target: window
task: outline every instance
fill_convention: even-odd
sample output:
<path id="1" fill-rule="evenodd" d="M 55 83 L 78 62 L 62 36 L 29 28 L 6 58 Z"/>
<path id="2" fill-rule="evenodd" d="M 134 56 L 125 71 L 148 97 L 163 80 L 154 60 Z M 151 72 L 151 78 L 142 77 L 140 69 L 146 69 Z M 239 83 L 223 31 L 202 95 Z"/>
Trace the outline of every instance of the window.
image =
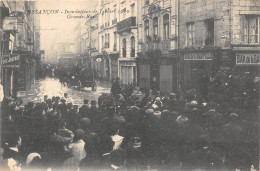
<path id="1" fill-rule="evenodd" d="M 108 38 L 107 40 L 107 34 L 105 34 L 105 48 L 107 48 L 107 42 Z"/>
<path id="2" fill-rule="evenodd" d="M 187 46 L 194 46 L 194 23 L 187 23 Z"/>
<path id="3" fill-rule="evenodd" d="M 164 33 L 163 31 L 164 35 L 164 40 L 170 39 L 169 38 L 169 14 L 165 14 L 163 17 L 163 27 Z"/>
<path id="4" fill-rule="evenodd" d="M 205 19 L 206 33 L 205 45 L 213 45 L 214 43 L 214 19 L 207 19 L 206 21 Z"/>
<path id="5" fill-rule="evenodd" d="M 107 48 L 111 47 L 110 46 L 110 34 L 108 34 L 108 41 L 107 42 L 108 46 L 107 44 L 108 47 Z"/>
<path id="6" fill-rule="evenodd" d="M 252 44 L 259 43 L 259 18 L 258 16 L 248 15 L 250 16 L 245 16 L 244 19 L 244 35 L 243 40 L 245 44 Z"/>
<path id="7" fill-rule="evenodd" d="M 107 23 L 107 27 L 109 27 L 110 23 L 110 12 L 105 13 L 107 14 L 107 21 L 106 19 Z M 109 7 L 107 11 L 111 10 L 109 9 Z"/>
<path id="8" fill-rule="evenodd" d="M 116 32 L 114 32 L 114 45 L 113 50 L 116 51 L 117 45 L 117 39 Z"/>
<path id="9" fill-rule="evenodd" d="M 154 17 L 153 22 L 153 33 L 154 35 L 158 35 L 158 17 Z"/>
<path id="10" fill-rule="evenodd" d="M 135 57 L 135 39 L 133 35 L 131 38 L 131 57 Z"/>
<path id="11" fill-rule="evenodd" d="M 104 48 L 104 36 L 102 36 L 102 48 Z"/>
<path id="12" fill-rule="evenodd" d="M 114 9 L 114 19 L 116 19 L 116 13 L 117 15 L 116 6 Z"/>
<path id="13" fill-rule="evenodd" d="M 148 36 L 149 34 L 149 20 L 145 20 L 144 24 L 145 26 L 145 35 Z"/>
<path id="14" fill-rule="evenodd" d="M 104 25 L 104 13 L 102 13 L 102 25 Z"/>
<path id="15" fill-rule="evenodd" d="M 123 21 L 126 17 L 126 9 L 125 7 L 122 11 L 123 15 Z"/>
<path id="16" fill-rule="evenodd" d="M 131 7 L 131 16 L 135 16 L 135 4 L 132 4 Z"/>
<path id="17" fill-rule="evenodd" d="M 122 53 L 123 57 L 126 57 L 126 39 L 124 37 L 123 42 L 123 46 L 122 51 L 123 55 Z"/>
<path id="18" fill-rule="evenodd" d="M 148 5 L 149 4 L 149 0 L 145 0 L 145 5 Z"/>

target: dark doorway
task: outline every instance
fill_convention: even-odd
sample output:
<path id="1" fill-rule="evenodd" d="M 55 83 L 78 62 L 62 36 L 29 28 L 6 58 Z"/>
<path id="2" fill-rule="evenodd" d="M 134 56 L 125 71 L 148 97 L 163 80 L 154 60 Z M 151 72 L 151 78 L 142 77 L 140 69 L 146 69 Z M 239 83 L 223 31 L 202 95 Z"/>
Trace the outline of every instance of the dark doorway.
<path id="1" fill-rule="evenodd" d="M 150 69 L 151 74 L 149 75 L 151 75 L 150 80 L 150 86 L 151 84 L 150 88 L 153 90 L 158 90 L 156 91 L 160 90 L 160 84 L 159 86 L 160 80 L 160 76 L 159 78 L 160 73 L 160 69 L 159 71 L 160 67 L 159 64 L 151 64 L 151 71 Z"/>

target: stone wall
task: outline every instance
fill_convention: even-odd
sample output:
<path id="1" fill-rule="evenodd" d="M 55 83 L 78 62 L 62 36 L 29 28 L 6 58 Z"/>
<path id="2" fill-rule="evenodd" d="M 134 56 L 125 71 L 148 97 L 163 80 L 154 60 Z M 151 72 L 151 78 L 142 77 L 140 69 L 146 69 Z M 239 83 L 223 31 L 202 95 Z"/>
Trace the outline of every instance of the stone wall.
<path id="1" fill-rule="evenodd" d="M 180 16 L 179 20 L 180 26 L 180 48 L 182 49 L 187 46 L 187 23 L 194 22 L 194 27 L 195 47 L 200 47 L 205 46 L 206 31 L 205 20 L 208 19 L 214 19 L 214 45 L 221 47 L 225 47 L 229 45 L 230 39 L 230 28 L 231 30 L 230 23 L 230 10 L 231 4 L 229 0 L 184 0 L 180 2 Z"/>

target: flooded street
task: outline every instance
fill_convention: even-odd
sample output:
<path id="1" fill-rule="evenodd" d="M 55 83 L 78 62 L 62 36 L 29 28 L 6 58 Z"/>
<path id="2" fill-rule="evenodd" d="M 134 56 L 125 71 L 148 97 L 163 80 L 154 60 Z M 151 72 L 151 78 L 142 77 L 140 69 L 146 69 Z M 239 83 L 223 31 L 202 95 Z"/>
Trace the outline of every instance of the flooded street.
<path id="1" fill-rule="evenodd" d="M 60 83 L 58 78 L 51 78 L 47 77 L 47 78 L 40 80 L 36 81 L 34 85 L 29 92 L 27 96 L 23 95 L 19 96 L 21 97 L 23 101 L 23 105 L 27 104 L 30 101 L 36 102 L 40 102 L 43 101 L 44 95 L 48 95 L 48 98 L 52 98 L 54 96 L 64 97 L 64 93 L 68 93 L 68 97 L 67 101 L 71 102 L 74 104 L 82 105 L 84 99 L 88 99 L 89 101 L 93 100 L 97 100 L 99 96 L 103 93 L 109 93 L 111 87 L 110 83 L 104 82 L 105 83 L 97 82 L 97 91 L 92 91 L 90 87 L 80 89 L 82 90 L 78 92 L 77 87 L 72 86 L 72 87 L 65 86 Z"/>

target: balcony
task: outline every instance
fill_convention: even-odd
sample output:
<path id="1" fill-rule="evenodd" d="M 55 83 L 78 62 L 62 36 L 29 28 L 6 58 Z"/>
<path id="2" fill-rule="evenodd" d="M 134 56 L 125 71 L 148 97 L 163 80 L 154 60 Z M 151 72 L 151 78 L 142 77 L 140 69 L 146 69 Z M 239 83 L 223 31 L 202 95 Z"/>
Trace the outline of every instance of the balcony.
<path id="1" fill-rule="evenodd" d="M 116 18 L 112 20 L 112 25 L 118 24 L 117 23 L 117 18 Z"/>
<path id="2" fill-rule="evenodd" d="M 117 31 L 120 32 L 130 30 L 132 28 L 136 27 L 136 17 L 130 17 L 126 19 L 117 23 Z"/>

